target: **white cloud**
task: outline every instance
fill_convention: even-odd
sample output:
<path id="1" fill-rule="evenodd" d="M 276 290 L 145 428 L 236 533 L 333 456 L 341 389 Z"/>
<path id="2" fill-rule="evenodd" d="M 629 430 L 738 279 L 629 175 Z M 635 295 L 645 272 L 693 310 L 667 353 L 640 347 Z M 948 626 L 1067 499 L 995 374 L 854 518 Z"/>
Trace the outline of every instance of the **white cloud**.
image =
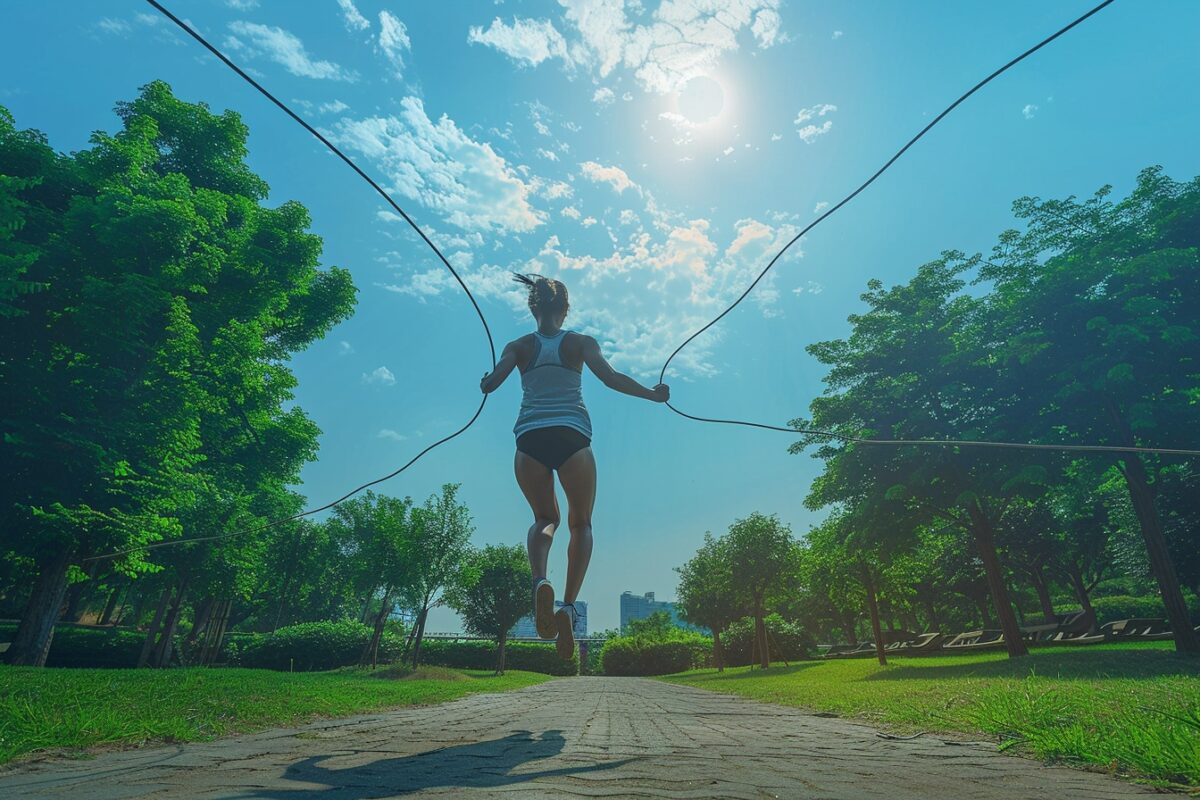
<path id="1" fill-rule="evenodd" d="M 565 217 L 566 217 L 578 220 L 581 216 L 581 212 L 573 206 L 565 206 L 560 213 Z"/>
<path id="2" fill-rule="evenodd" d="M 544 221 L 545 213 L 531 206 L 530 199 L 536 188 L 533 182 L 527 182 L 487 143 L 473 140 L 445 114 L 435 122 L 427 116 L 421 99 L 410 96 L 400 99 L 400 115 L 341 120 L 332 134 L 333 140 L 372 159 L 386 171 L 394 188 L 405 196 L 443 214 L 451 224 L 468 231 L 492 231 L 523 232 L 534 229 Z"/>
<path id="3" fill-rule="evenodd" d="M 345 340 L 340 340 L 338 352 L 339 355 L 349 355 L 354 353 L 355 349 L 351 344 L 351 343 Z"/>
<path id="4" fill-rule="evenodd" d="M 826 201 L 818 201 L 814 207 L 813 212 L 814 214 L 818 214 L 822 212 L 825 208 L 829 207 L 830 203 Z"/>
<path id="5" fill-rule="evenodd" d="M 598 221 L 595 217 L 589 216 L 581 220 L 580 224 L 585 228 L 588 228 L 598 223 Z"/>
<path id="6" fill-rule="evenodd" d="M 357 80 L 357 74 L 329 61 L 315 61 L 307 54 L 301 39 L 281 28 L 242 21 L 229 22 L 229 29 L 236 35 L 225 40 L 230 49 L 243 51 L 252 56 L 262 55 L 283 66 L 293 75 L 310 78 L 349 81 Z M 248 45 L 238 36 L 248 40 Z"/>
<path id="7" fill-rule="evenodd" d="M 559 0 L 564 9 L 558 25 L 548 19 L 515 18 L 509 24 L 496 17 L 486 30 L 474 25 L 468 32 L 468 40 L 495 48 L 523 66 L 535 66 L 547 60 L 559 60 L 570 75 L 582 69 L 604 79 L 620 66 L 632 71 L 640 85 L 648 92 L 664 93 L 676 90 L 691 78 L 709 72 L 725 53 L 736 52 L 740 47 L 739 38 L 747 29 L 756 45 L 763 50 L 787 39 L 781 32 L 780 0 L 662 0 L 642 25 L 628 18 L 623 0 Z M 644 13 L 640 2 L 628 4 L 635 15 Z"/>
<path id="8" fill-rule="evenodd" d="M 793 289 L 792 292 L 797 295 L 808 294 L 816 295 L 822 293 L 824 289 L 823 285 L 815 281 L 807 281 L 806 283 Z"/>
<path id="9" fill-rule="evenodd" d="M 593 95 L 592 100 L 602 107 L 611 104 L 615 99 L 615 95 L 613 91 L 605 86 L 596 90 Z"/>
<path id="10" fill-rule="evenodd" d="M 605 167 L 594 161 L 588 161 L 580 164 L 583 177 L 593 182 L 601 182 L 608 183 L 616 192 L 621 193 L 631 188 L 640 193 L 640 189 L 621 168 L 614 166 Z"/>
<path id="11" fill-rule="evenodd" d="M 1028 104 L 1023 107 L 1022 112 L 1025 119 L 1033 119 L 1039 108 L 1039 106 L 1032 104 Z"/>
<path id="12" fill-rule="evenodd" d="M 128 33 L 131 29 L 130 25 L 126 20 L 106 17 L 100 20 L 98 26 L 102 31 L 112 34 L 121 34 Z"/>
<path id="13" fill-rule="evenodd" d="M 390 386 L 396 384 L 396 379 L 393 373 L 385 366 L 380 366 L 370 373 L 362 373 L 362 379 L 363 383 Z"/>
<path id="14" fill-rule="evenodd" d="M 732 146 L 728 146 L 722 151 L 723 155 L 727 156 L 734 152 L 734 148 Z"/>
<path id="15" fill-rule="evenodd" d="M 408 437 L 394 430 L 385 428 L 378 431 L 376 438 L 387 439 L 397 442 L 401 442 L 406 441 Z"/>
<path id="16" fill-rule="evenodd" d="M 547 150 L 543 148 L 538 148 L 536 152 L 543 158 L 552 161 L 559 161 L 559 156 L 555 152 Z"/>
<path id="17" fill-rule="evenodd" d="M 401 77 L 404 66 L 404 52 L 411 50 L 411 42 L 405 25 L 401 20 L 384 10 L 379 13 L 380 31 L 378 42 L 380 48 L 393 67 L 397 78 Z"/>
<path id="18" fill-rule="evenodd" d="M 468 42 L 482 44 L 495 48 L 520 64 L 535 66 L 548 59 L 560 58 L 568 63 L 572 62 L 565 39 L 550 21 L 517 18 L 510 24 L 505 23 L 497 16 L 486 31 L 480 26 L 472 26 L 468 32 Z"/>
<path id="19" fill-rule="evenodd" d="M 631 209 L 622 209 L 619 216 L 619 223 L 622 225 L 631 225 L 636 224 L 639 220 L 635 211 Z"/>
<path id="20" fill-rule="evenodd" d="M 550 183 L 542 190 L 541 195 L 548 200 L 565 199 L 572 197 L 574 193 L 573 189 L 568 183 L 560 181 L 555 181 Z"/>
<path id="21" fill-rule="evenodd" d="M 773 133 L 770 138 L 772 142 L 781 140 L 783 138 L 781 133 Z"/>
<path id="22" fill-rule="evenodd" d="M 370 22 L 359 11 L 352 0 L 337 0 L 343 15 L 343 20 L 348 30 L 352 32 L 357 31 L 364 31 L 370 28 Z"/>
<path id="23" fill-rule="evenodd" d="M 321 104 L 318 108 L 319 113 L 331 113 L 336 114 L 346 110 L 350 107 L 339 100 L 334 100 L 334 101 Z"/>
<path id="24" fill-rule="evenodd" d="M 817 138 L 829 132 L 834 124 L 830 119 L 819 125 L 815 124 L 800 125 L 809 121 L 837 111 L 837 106 L 830 104 L 818 104 L 811 107 L 800 109 L 793 123 L 798 126 L 797 132 L 799 137 L 806 143 L 811 143 Z"/>
<path id="25" fill-rule="evenodd" d="M 834 30 L 831 38 L 834 40 L 840 39 L 845 33 L 841 30 Z"/>
<path id="26" fill-rule="evenodd" d="M 259 0 L 225 0 L 226 6 L 241 11 L 247 11 L 255 9 L 260 5 Z"/>

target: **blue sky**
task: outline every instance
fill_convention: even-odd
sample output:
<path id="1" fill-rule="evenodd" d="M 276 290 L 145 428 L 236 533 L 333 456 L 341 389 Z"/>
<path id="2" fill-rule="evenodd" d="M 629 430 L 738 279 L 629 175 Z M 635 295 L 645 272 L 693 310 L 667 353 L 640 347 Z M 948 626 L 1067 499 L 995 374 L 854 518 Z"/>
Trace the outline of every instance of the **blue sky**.
<path id="1" fill-rule="evenodd" d="M 570 326 L 597 336 L 617 366 L 652 384 L 670 350 L 731 300 L 792 233 L 863 180 L 946 104 L 984 75 L 1091 6 L 1092 2 L 867 2 L 844 4 L 767 0 L 588 0 L 427 3 L 371 0 L 175 0 L 168 4 L 330 136 L 383 183 L 465 273 L 501 345 L 532 327 L 508 271 L 537 271 L 565 280 L 573 295 Z M 690 412 L 778 423 L 803 414 L 823 375 L 804 345 L 843 335 L 868 278 L 900 281 L 944 249 L 985 250 L 1011 221 L 1010 202 L 1021 195 L 1086 195 L 1107 182 L 1124 194 L 1140 168 L 1159 163 L 1177 180 L 1197 175 L 1200 120 L 1195 42 L 1200 3 L 1122 0 L 1002 77 L 956 111 L 867 192 L 807 236 L 746 303 L 677 357 L 670 379 L 676 403 Z M 357 314 L 295 360 L 299 401 L 323 430 L 319 460 L 305 468 L 303 490 L 315 504 L 389 471 L 467 419 L 478 402 L 477 380 L 490 367 L 481 327 L 465 297 L 434 258 L 349 170 L 229 71 L 135 0 L 10 5 L 0 17 L 0 102 L 64 152 L 84 147 L 91 130 L 116 128 L 113 105 L 153 79 L 165 79 L 182 98 L 238 111 L 250 127 L 250 164 L 271 184 L 271 204 L 294 198 L 307 206 L 325 243 L 324 262 L 349 268 L 361 292 Z M 778 514 L 799 533 L 819 518 L 801 505 L 818 465 L 809 457 L 787 455 L 787 436 L 698 425 L 657 406 L 608 392 L 585 378 L 600 471 L 595 552 L 585 589 L 593 629 L 616 626 L 621 590 L 673 597 L 676 567 L 692 554 L 703 536 L 755 510 Z M 421 499 L 444 482 L 461 482 L 482 543 L 521 542 L 530 517 L 510 472 L 519 382 L 499 390 L 474 429 L 382 488 Z M 565 574 L 564 544 L 551 557 L 551 578 Z M 454 615 L 441 611 L 432 627 L 455 629 Z"/>

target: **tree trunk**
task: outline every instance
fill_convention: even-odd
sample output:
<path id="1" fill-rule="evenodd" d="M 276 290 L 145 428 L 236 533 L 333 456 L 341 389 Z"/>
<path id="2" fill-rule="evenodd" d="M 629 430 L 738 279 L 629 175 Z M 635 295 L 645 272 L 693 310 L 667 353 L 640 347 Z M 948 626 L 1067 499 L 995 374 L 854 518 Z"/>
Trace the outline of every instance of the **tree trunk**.
<path id="1" fill-rule="evenodd" d="M 724 662 L 722 646 L 719 630 L 714 629 L 713 634 L 713 640 L 714 652 L 713 650 L 714 665 L 719 673 L 724 671 Z"/>
<path id="2" fill-rule="evenodd" d="M 505 671 L 506 643 L 507 637 L 507 631 L 502 631 L 498 640 L 498 653 L 497 660 L 496 675 L 503 675 Z"/>
<path id="3" fill-rule="evenodd" d="M 65 592 L 67 575 L 71 560 L 71 553 L 63 551 L 40 565 L 39 573 L 10 647 L 5 654 L 6 662 L 11 665 L 44 666 L 53 639 L 54 629 Z"/>
<path id="4" fill-rule="evenodd" d="M 976 500 L 971 500 L 967 507 L 971 522 L 970 529 L 984 568 L 1000 628 L 1003 633 L 1007 652 L 1010 658 L 1028 655 L 1028 651 L 1022 638 L 1002 572 L 994 541 L 994 533 L 992 524 Z"/>
<path id="5" fill-rule="evenodd" d="M 125 587 L 120 585 L 111 590 L 101 615 L 98 621 L 98 625 L 109 625 L 112 621 L 113 616 L 116 610 L 117 604 Z"/>
<path id="6" fill-rule="evenodd" d="M 174 645 L 174 637 L 182 611 L 183 606 L 189 587 L 189 581 L 184 580 L 176 590 L 175 598 L 165 622 L 161 627 L 162 632 L 159 639 L 154 648 L 151 662 L 153 666 L 160 668 L 169 667 Z"/>
<path id="7" fill-rule="evenodd" d="M 1030 569 L 1031 581 L 1036 591 L 1043 615 L 1047 624 L 1056 621 L 1056 613 L 1054 609 L 1044 575 L 1043 568 L 1040 564 Z"/>
<path id="8" fill-rule="evenodd" d="M 766 636 L 766 630 L 764 618 L 764 610 L 760 607 L 755 608 L 755 631 L 759 657 L 759 666 L 764 669 L 769 668 L 770 664 L 770 659 Z"/>
<path id="9" fill-rule="evenodd" d="M 848 643 L 848 644 L 856 647 L 859 643 L 857 636 L 856 625 L 857 620 L 855 615 L 851 612 L 845 612 L 842 616 L 842 623 Z"/>
<path id="10" fill-rule="evenodd" d="M 931 600 L 927 600 L 925 604 L 929 623 L 925 631 L 937 631 L 939 627 L 939 623 L 935 603 Z"/>
<path id="11" fill-rule="evenodd" d="M 141 668 L 147 665 L 166 611 L 171 592 L 170 588 L 163 591 L 153 619 L 148 629 L 146 638 L 137 663 L 137 668 Z"/>
<path id="12" fill-rule="evenodd" d="M 428 610 L 428 606 L 424 606 L 421 611 L 418 617 L 414 642 L 412 658 L 412 668 L 416 669 L 419 664 L 420 651 Z"/>
<path id="13" fill-rule="evenodd" d="M 1178 578 L 1168 551 L 1154 497 L 1154 490 L 1150 484 L 1141 457 L 1133 452 L 1122 455 L 1124 467 L 1123 472 L 1144 540 L 1151 569 L 1158 583 L 1168 618 L 1174 634 L 1176 652 L 1200 656 L 1200 639 L 1192 627 L 1188 610 L 1180 589 Z"/>
<path id="14" fill-rule="evenodd" d="M 378 650 L 387 617 L 391 610 L 391 589 L 389 588 L 385 594 L 379 611 L 375 618 L 372 635 L 360 658 L 360 665 L 364 666 L 369 663 L 372 668 L 376 668 L 378 657 Z"/>
<path id="15" fill-rule="evenodd" d="M 1089 612 L 1095 619 L 1095 612 L 1090 600 L 1090 592 L 1083 579 L 1081 572 L 1077 568 L 1073 567 L 1066 570 L 1065 571 L 1069 579 L 1076 597 L 1079 601 L 1082 609 L 1086 612 Z"/>
<path id="16" fill-rule="evenodd" d="M 200 638 L 200 634 L 205 632 L 212 618 L 212 612 L 217 601 L 211 596 L 207 596 L 196 609 L 193 624 L 185 640 L 189 652 L 194 652 L 195 646 Z"/>
<path id="17" fill-rule="evenodd" d="M 887 662 L 881 628 L 877 598 L 873 583 L 865 567 L 863 567 L 863 582 L 866 593 L 867 605 L 873 632 L 875 649 L 878 661 L 881 666 L 886 666 Z"/>
<path id="18" fill-rule="evenodd" d="M 216 662 L 220 655 L 221 647 L 228 624 L 233 600 L 220 600 L 215 603 L 216 607 L 212 614 L 198 661 L 201 666 L 210 666 Z"/>

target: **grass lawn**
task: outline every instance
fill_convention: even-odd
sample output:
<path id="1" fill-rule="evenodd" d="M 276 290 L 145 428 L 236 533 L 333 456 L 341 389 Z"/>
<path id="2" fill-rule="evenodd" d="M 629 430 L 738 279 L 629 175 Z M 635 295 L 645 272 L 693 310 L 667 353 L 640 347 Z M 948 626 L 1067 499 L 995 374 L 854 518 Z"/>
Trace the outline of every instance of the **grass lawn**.
<path id="1" fill-rule="evenodd" d="M 404 706 L 442 702 L 473 693 L 516 689 L 549 680 L 549 676 L 514 670 L 499 678 L 489 672 L 422 668 L 415 673 L 387 668 L 376 670 L 350 669 L 316 673 L 289 673 L 244 669 L 178 669 L 162 670 L 54 669 L 0 666 L 0 764 L 27 753 L 49 749 L 74 751 L 105 744 L 137 745 L 152 741 L 179 742 L 205 740 L 228 734 L 301 723 L 319 717 L 344 716 Z"/>
<path id="2" fill-rule="evenodd" d="M 720 674 L 711 669 L 666 676 L 664 680 L 755 699 L 857 718 L 901 732 L 954 732 L 988 736 L 1001 744 L 1038 757 L 1098 767 L 1158 782 L 1200 787 L 1200 661 L 1176 656 L 1170 642 L 1096 645 L 1078 649 L 1037 647 L 1027 659 L 1008 660 L 1003 652 L 952 656 L 889 658 L 889 665 L 881 668 L 874 659 L 819 660 L 761 670 L 734 668 Z"/>

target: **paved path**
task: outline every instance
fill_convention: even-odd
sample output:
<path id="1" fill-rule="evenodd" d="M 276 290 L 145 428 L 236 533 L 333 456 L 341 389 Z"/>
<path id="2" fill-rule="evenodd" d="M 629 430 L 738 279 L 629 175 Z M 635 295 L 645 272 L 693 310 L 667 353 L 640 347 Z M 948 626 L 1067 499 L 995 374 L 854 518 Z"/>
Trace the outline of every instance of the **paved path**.
<path id="1" fill-rule="evenodd" d="M 1099 800 L 1148 796 L 1151 791 L 1104 776 L 1002 755 L 989 746 L 949 745 L 927 737 L 906 741 L 882 740 L 867 726 L 647 679 L 570 678 L 504 694 L 476 695 L 446 704 L 357 717 L 205 743 L 106 753 L 88 761 L 37 761 L 0 774 L 0 797 L 105 800 L 120 798 L 254 798 L 308 800 L 353 800 L 407 796 L 469 798 L 647 797 L 652 798 L 916 798 Z"/>

